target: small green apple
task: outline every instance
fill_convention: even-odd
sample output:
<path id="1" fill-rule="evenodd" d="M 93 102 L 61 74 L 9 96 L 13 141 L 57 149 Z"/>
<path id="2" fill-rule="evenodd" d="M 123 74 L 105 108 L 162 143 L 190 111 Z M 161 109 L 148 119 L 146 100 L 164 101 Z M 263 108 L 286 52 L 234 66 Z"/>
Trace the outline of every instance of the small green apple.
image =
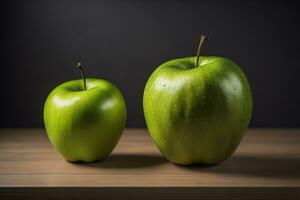
<path id="1" fill-rule="evenodd" d="M 202 36 L 196 57 L 190 57 L 172 60 L 160 65 L 153 73 L 147 82 L 144 92 L 143 105 L 146 122 L 151 136 L 158 148 L 166 158 L 175 163 L 184 165 L 200 163 L 201 164 L 216 164 L 228 158 L 235 150 L 239 144 L 249 123 L 252 113 L 252 97 L 250 87 L 247 79 L 240 67 L 231 60 L 222 57 L 208 56 L 199 56 L 201 48 L 206 38 Z"/>
<path id="2" fill-rule="evenodd" d="M 124 99 L 118 88 L 108 81 L 100 79 L 85 79 L 81 65 L 77 65 L 81 71 L 83 80 L 74 80 L 63 83 L 55 88 L 49 95 L 45 103 L 44 110 L 44 122 L 47 134 L 53 146 L 69 161 L 77 161 L 90 162 L 104 159 L 113 149 L 116 145 L 121 135 L 126 123 L 126 108 Z"/>

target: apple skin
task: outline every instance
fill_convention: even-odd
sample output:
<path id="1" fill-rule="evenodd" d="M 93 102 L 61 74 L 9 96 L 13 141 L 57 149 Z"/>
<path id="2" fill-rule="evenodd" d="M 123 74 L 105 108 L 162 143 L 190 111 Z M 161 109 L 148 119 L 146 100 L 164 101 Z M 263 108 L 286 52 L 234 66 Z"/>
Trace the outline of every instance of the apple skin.
<path id="1" fill-rule="evenodd" d="M 246 76 L 236 63 L 230 60 L 222 57 L 212 57 L 200 56 L 200 66 L 195 67 L 195 63 L 196 57 L 190 57 L 172 60 L 161 65 L 156 69 L 150 77 L 145 87 L 143 101 L 143 106 L 146 123 L 153 141 L 164 156 L 172 162 L 183 165 L 194 164 L 204 164 L 208 165 L 220 163 L 230 157 L 239 144 L 249 124 L 253 107 L 251 90 Z"/>
<path id="2" fill-rule="evenodd" d="M 113 149 L 116 145 L 124 129 L 126 121 L 126 108 L 124 99 L 120 91 L 111 83 L 107 81 L 99 79 L 86 79 L 87 90 L 83 90 L 83 84 L 82 80 L 74 80 L 63 83 L 55 88 L 49 95 L 45 103 L 44 110 L 44 122 L 47 134 L 53 146 L 64 156 L 66 160 L 74 162 L 75 161 L 92 162 L 98 160 L 103 160 Z"/>

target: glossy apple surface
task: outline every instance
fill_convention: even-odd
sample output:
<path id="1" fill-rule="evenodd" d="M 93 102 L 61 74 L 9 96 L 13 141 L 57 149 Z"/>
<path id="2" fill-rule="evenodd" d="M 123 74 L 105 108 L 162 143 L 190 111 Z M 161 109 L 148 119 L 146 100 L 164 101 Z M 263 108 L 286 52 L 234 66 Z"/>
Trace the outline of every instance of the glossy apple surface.
<path id="1" fill-rule="evenodd" d="M 161 65 L 152 74 L 147 82 L 144 92 L 143 105 L 146 122 L 151 136 L 157 146 L 164 156 L 171 161 L 178 164 L 193 164 L 197 163 L 208 164 L 216 164 L 228 158 L 235 150 L 239 144 L 249 123 L 252 112 L 252 97 L 250 87 L 247 79 L 240 67 L 231 60 L 221 57 L 210 57 L 200 56 L 200 66 L 195 67 L 195 61 L 196 57 L 190 57 L 172 60 Z"/>
<path id="2" fill-rule="evenodd" d="M 116 145 L 121 135 L 126 123 L 126 106 L 122 95 L 118 89 L 111 83 L 107 81 L 99 79 L 86 79 L 86 91 L 82 85 L 82 80 L 75 80 L 64 83 L 58 86 L 49 94 L 44 107 L 44 122 L 48 136 L 53 146 L 64 156 L 66 160 L 73 161 L 80 161 L 89 162 L 104 159 L 113 149 Z"/>

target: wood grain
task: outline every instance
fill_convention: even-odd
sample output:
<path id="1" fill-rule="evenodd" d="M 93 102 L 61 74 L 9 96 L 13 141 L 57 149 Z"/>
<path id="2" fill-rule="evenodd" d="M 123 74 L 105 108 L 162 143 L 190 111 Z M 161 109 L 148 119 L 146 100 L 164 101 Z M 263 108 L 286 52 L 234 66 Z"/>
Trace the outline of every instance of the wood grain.
<path id="1" fill-rule="evenodd" d="M 64 160 L 51 146 L 44 131 L 39 129 L 1 129 L 0 134 L 0 195 L 7 199 L 21 197 L 31 199 L 52 196 L 46 195 L 52 191 L 66 199 L 80 199 L 93 190 L 96 198 L 108 197 L 112 198 L 127 197 L 139 199 L 143 196 L 150 198 L 159 196 L 165 199 L 193 198 L 206 197 L 206 199 L 215 199 L 219 197 L 227 197 L 232 200 L 237 194 L 241 200 L 252 197 L 265 199 L 270 197 L 275 198 L 283 197 L 287 199 L 300 199 L 300 129 L 249 129 L 239 147 L 232 157 L 219 165 L 211 166 L 202 166 L 198 165 L 186 167 L 173 164 L 163 158 L 151 140 L 146 130 L 142 129 L 126 129 L 119 143 L 111 155 L 105 161 L 92 163 L 71 163 Z M 63 191 L 68 191 L 66 196 Z M 101 196 L 97 195 L 100 191 Z M 113 191 L 117 191 L 118 195 Z"/>

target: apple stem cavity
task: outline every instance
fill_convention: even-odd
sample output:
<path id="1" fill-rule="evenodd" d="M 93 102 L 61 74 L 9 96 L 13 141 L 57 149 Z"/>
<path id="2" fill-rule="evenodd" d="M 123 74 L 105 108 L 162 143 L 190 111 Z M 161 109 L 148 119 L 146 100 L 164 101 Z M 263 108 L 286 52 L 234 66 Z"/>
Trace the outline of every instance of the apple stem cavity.
<path id="1" fill-rule="evenodd" d="M 196 62 L 195 66 L 198 67 L 200 63 L 199 62 L 200 55 L 201 49 L 202 49 L 205 42 L 208 38 L 206 35 L 201 35 L 199 44 L 197 52 Z"/>
<path id="2" fill-rule="evenodd" d="M 83 82 L 83 86 L 84 90 L 87 90 L 86 84 L 86 80 L 85 76 L 84 71 L 80 62 L 77 64 L 77 67 L 80 71 Z"/>

